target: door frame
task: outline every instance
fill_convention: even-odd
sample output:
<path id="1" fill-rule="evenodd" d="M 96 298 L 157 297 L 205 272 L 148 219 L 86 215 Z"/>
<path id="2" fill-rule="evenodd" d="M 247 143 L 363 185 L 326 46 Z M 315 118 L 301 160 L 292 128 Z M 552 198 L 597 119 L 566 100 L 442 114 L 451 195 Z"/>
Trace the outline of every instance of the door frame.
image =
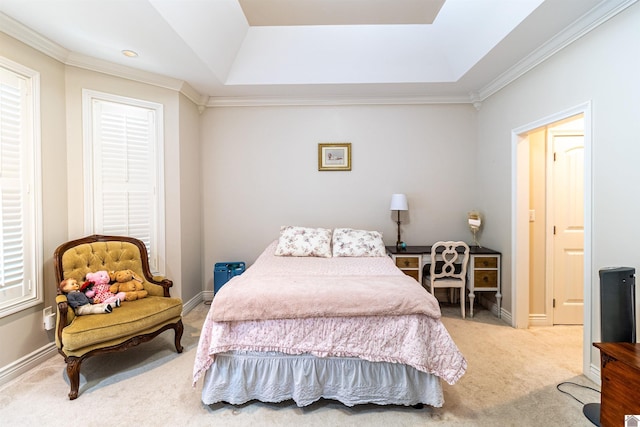
<path id="1" fill-rule="evenodd" d="M 511 278 L 512 294 L 512 326 L 526 329 L 529 325 L 529 182 L 529 144 L 527 133 L 534 130 L 583 113 L 584 121 L 584 266 L 584 303 L 583 326 L 583 373 L 596 382 L 598 377 L 592 374 L 591 352 L 593 307 L 592 282 L 592 131 L 591 100 L 511 130 L 511 148 L 512 214 L 511 218 L 512 230 L 511 254 L 512 264 Z"/>

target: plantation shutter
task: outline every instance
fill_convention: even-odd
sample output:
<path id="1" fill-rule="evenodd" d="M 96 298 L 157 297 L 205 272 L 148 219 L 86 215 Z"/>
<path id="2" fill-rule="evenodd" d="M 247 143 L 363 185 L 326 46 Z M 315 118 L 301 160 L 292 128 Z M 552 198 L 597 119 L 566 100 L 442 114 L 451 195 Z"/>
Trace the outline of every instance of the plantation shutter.
<path id="1" fill-rule="evenodd" d="M 97 233 L 111 235 L 124 235 L 137 238 L 143 241 L 147 248 L 151 269 L 157 271 L 156 235 L 157 211 L 155 192 L 156 186 L 156 154 L 155 111 L 146 108 L 93 99 L 94 133 L 93 159 L 94 195 L 94 224 Z"/>
<path id="2" fill-rule="evenodd" d="M 33 196 L 29 178 L 32 166 L 29 162 L 31 151 L 29 110 L 27 106 L 27 100 L 30 95 L 30 89 L 24 78 L 0 66 L 0 307 L 6 309 L 36 297 L 35 280 L 31 263 L 32 257 L 27 258 L 32 247 L 26 240 L 32 237 L 30 231 L 32 214 L 30 200 Z"/>

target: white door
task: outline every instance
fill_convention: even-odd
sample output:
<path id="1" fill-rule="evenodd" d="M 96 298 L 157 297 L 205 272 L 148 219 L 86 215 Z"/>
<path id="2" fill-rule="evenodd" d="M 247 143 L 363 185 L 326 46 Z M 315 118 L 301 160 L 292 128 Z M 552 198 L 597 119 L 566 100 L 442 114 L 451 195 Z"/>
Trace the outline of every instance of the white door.
<path id="1" fill-rule="evenodd" d="M 552 140 L 554 159 L 552 168 L 553 178 L 553 274 L 552 272 L 554 305 L 553 312 L 553 324 L 583 324 L 584 294 L 584 215 L 583 211 L 584 199 L 584 148 L 583 135 L 553 135 Z"/>

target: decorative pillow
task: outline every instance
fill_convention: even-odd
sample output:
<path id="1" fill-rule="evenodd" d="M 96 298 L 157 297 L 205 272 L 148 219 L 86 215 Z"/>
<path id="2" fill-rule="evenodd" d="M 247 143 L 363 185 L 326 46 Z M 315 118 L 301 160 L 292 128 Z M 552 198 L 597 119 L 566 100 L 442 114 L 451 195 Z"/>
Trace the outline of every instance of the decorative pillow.
<path id="1" fill-rule="evenodd" d="M 333 233 L 333 257 L 381 257 L 386 256 L 386 250 L 382 238 L 382 233 L 376 231 L 358 230 L 347 228 L 336 228 Z"/>
<path id="2" fill-rule="evenodd" d="M 275 252 L 275 256 L 322 257 L 331 257 L 331 242 L 332 230 L 321 228 L 311 228 L 292 226 L 281 226 L 280 237 Z"/>

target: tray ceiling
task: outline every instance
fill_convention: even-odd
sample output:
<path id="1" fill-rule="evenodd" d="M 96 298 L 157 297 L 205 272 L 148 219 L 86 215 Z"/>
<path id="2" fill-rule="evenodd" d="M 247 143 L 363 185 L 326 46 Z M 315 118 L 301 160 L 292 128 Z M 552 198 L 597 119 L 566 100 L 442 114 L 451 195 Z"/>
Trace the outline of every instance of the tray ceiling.
<path id="1" fill-rule="evenodd" d="M 243 12 L 250 26 L 322 25 L 385 25 L 432 24 L 445 0 L 239 0 Z"/>
<path id="2" fill-rule="evenodd" d="M 420 99 L 441 102 L 471 102 L 479 100 L 558 49 L 634 0 L 245 0 L 0 0 L 0 20 L 2 31 L 54 56 L 65 63 L 141 80 L 153 80 L 152 75 L 187 84 L 192 97 L 202 105 L 224 99 L 315 98 L 347 97 Z M 139 55 L 131 59 L 121 53 L 126 49 L 134 51 Z"/>

